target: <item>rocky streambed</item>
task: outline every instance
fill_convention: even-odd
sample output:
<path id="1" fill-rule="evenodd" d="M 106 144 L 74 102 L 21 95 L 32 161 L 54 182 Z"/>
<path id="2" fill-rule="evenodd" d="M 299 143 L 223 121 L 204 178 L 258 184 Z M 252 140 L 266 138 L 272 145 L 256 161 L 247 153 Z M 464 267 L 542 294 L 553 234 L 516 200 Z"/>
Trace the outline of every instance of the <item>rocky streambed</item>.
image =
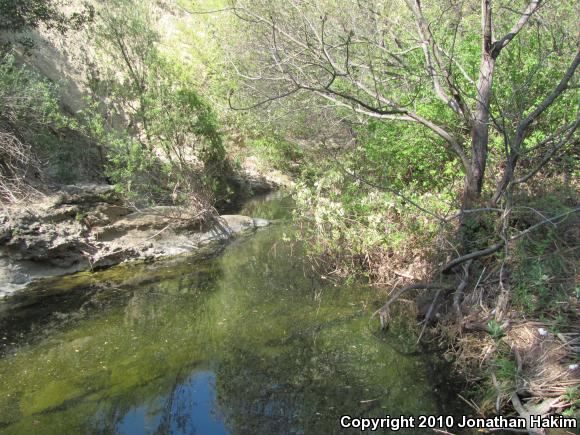
<path id="1" fill-rule="evenodd" d="M 260 227 L 267 226 L 270 221 L 239 215 L 223 215 L 211 224 L 202 224 L 197 216 L 186 210 L 175 206 L 159 206 L 138 210 L 123 203 L 112 186 L 104 185 L 65 186 L 58 194 L 48 196 L 39 202 L 5 210 L 0 215 L 0 297 L 22 288 L 32 281 L 46 277 L 62 275 L 83 271 L 103 269 L 131 260 L 150 260 L 187 254 L 208 257 L 219 253 L 227 242 L 238 235 L 250 233 Z"/>

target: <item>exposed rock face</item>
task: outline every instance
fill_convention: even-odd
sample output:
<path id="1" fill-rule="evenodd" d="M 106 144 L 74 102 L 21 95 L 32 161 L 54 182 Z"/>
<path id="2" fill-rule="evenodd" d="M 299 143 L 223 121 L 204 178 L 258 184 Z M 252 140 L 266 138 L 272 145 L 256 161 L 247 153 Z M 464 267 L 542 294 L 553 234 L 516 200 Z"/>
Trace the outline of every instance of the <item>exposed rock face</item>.
<path id="1" fill-rule="evenodd" d="M 261 174 L 250 167 L 246 167 L 239 173 L 232 175 L 232 181 L 239 186 L 241 192 L 248 197 L 255 195 L 265 194 L 276 190 L 283 184 L 279 182 L 273 174 Z"/>
<path id="2" fill-rule="evenodd" d="M 203 229 L 200 220 L 181 208 L 169 206 L 160 206 L 136 211 L 124 205 L 111 186 L 96 185 L 68 186 L 60 194 L 48 198 L 41 203 L 0 214 L 0 297 L 22 287 L 37 278 L 105 268 L 133 259 L 148 260 L 203 251 L 207 256 L 219 252 L 230 239 L 237 235 L 246 234 L 269 224 L 267 220 L 235 215 L 224 215 L 210 228 Z"/>

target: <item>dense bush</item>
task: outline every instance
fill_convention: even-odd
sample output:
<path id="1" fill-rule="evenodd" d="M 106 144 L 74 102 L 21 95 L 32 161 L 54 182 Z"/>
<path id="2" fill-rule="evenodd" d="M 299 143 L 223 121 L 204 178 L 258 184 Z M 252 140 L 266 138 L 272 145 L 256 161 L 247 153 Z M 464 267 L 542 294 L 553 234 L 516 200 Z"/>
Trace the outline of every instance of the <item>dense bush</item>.
<path id="1" fill-rule="evenodd" d="M 325 269 L 334 270 L 338 276 L 347 277 L 360 272 L 375 282 L 384 282 L 392 277 L 392 272 L 384 268 L 386 260 L 403 268 L 417 260 L 417 256 L 424 258 L 436 250 L 436 240 L 446 228 L 435 218 L 416 209 L 408 200 L 419 203 L 442 216 L 449 211 L 449 195 L 435 190 L 421 194 L 409 188 L 395 193 L 374 188 L 365 183 L 371 175 L 359 172 L 355 176 L 363 176 L 365 180 L 354 178 L 351 167 L 356 163 L 347 163 L 338 167 L 335 162 L 327 162 L 328 168 L 318 160 L 315 167 L 304 172 L 310 176 L 295 186 L 296 212 L 303 224 L 303 236 L 308 242 L 309 253 L 321 259 Z M 312 172 L 318 173 L 312 182 Z"/>

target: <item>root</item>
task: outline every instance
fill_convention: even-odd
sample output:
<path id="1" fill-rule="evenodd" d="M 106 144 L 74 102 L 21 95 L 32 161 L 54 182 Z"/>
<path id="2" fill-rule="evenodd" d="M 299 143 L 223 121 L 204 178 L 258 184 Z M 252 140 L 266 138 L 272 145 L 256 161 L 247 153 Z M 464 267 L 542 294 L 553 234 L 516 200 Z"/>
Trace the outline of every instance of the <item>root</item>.
<path id="1" fill-rule="evenodd" d="M 469 269 L 473 260 L 469 259 L 463 266 L 463 275 L 454 295 L 453 303 L 454 309 L 456 313 L 457 319 L 457 324 L 461 325 L 463 315 L 461 309 L 461 302 L 462 304 L 465 288 L 467 287 L 469 279 Z"/>

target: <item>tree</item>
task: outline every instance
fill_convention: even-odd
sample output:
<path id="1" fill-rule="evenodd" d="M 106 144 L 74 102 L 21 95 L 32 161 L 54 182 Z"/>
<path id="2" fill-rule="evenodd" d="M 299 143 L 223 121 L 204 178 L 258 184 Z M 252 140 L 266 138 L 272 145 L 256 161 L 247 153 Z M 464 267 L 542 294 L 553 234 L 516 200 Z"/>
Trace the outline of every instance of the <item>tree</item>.
<path id="1" fill-rule="evenodd" d="M 246 88 L 255 100 L 251 106 L 264 105 L 288 96 L 306 92 L 363 116 L 384 120 L 415 123 L 431 131 L 461 162 L 465 175 L 462 203 L 465 209 L 481 201 L 490 144 L 490 127 L 504 142 L 503 175 L 495 183 L 491 204 L 497 204 L 512 183 L 528 180 L 533 174 L 515 177 L 518 160 L 533 150 L 541 152 L 534 173 L 571 140 L 578 127 L 577 102 L 573 102 L 573 110 L 567 110 L 574 98 L 562 102 L 562 95 L 571 88 L 580 59 L 577 37 L 566 32 L 566 19 L 559 13 L 569 6 L 565 1 L 543 6 L 542 0 L 532 0 L 516 12 L 508 2 L 481 0 L 479 13 L 475 1 L 458 2 L 445 0 L 425 6 L 418 0 L 368 2 L 357 0 L 335 2 L 320 0 L 251 1 L 231 0 L 230 8 L 248 27 L 249 40 L 246 61 L 237 66 L 237 71 L 245 80 Z M 534 45 L 537 53 L 526 55 L 535 60 L 529 75 L 516 83 L 505 80 L 499 85 L 514 88 L 525 84 L 528 95 L 520 96 L 517 106 L 504 110 L 510 102 L 495 84 L 499 59 L 518 38 L 524 38 L 518 48 Z M 558 124 L 539 125 L 537 120 L 558 105 L 563 114 Z M 540 68 L 551 75 L 548 81 L 543 75 L 540 84 L 533 82 Z M 542 140 L 528 140 L 537 130 L 542 130 Z M 521 64 L 506 62 L 511 69 L 523 68 Z M 481 22 L 480 29 L 474 30 L 477 17 Z"/>
<path id="2" fill-rule="evenodd" d="M 131 0 L 110 0 L 98 12 L 98 19 L 94 28 L 96 44 L 100 50 L 101 59 L 97 62 L 101 67 L 92 80 L 93 93 L 100 98 L 108 100 L 107 108 L 117 119 L 121 119 L 122 129 L 131 135 L 131 141 L 114 142 L 109 151 L 109 174 L 111 179 L 142 196 L 150 196 L 156 201 L 170 198 L 195 205 L 213 213 L 213 202 L 219 206 L 226 205 L 231 199 L 234 188 L 229 178 L 231 169 L 227 160 L 217 117 L 212 107 L 197 91 L 192 75 L 184 63 L 178 59 L 172 59 L 160 48 L 164 41 L 158 30 L 158 6 L 154 1 L 138 2 Z"/>
<path id="3" fill-rule="evenodd" d="M 0 0 L 0 31 L 12 34 L 19 34 L 27 30 L 35 29 L 42 25 L 48 28 L 55 29 L 64 34 L 69 29 L 77 29 L 87 22 L 93 19 L 94 13 L 93 7 L 89 5 L 85 5 L 83 10 L 69 14 L 62 12 L 61 7 L 61 2 L 57 0 Z M 16 40 L 30 48 L 34 45 L 29 38 L 21 37 Z"/>

